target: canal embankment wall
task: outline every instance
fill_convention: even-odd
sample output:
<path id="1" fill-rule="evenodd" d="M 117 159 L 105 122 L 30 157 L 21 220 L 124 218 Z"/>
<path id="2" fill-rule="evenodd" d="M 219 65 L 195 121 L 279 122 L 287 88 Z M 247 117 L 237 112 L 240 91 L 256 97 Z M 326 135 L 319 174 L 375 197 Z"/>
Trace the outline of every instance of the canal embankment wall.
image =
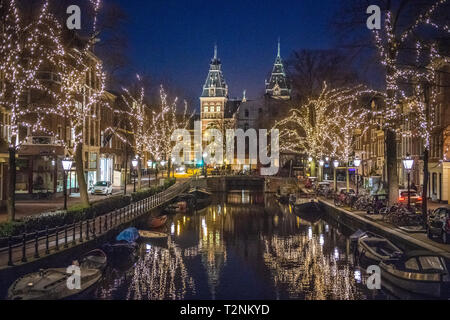
<path id="1" fill-rule="evenodd" d="M 102 244 L 113 241 L 119 232 L 129 227 L 137 226 L 145 224 L 149 218 L 158 215 L 162 206 L 152 209 L 136 218 L 133 220 L 122 223 L 102 234 L 81 243 L 77 242 L 75 245 L 71 245 L 67 248 L 61 247 L 59 251 L 53 251 L 49 254 L 38 259 L 31 260 L 23 264 L 12 266 L 7 266 L 0 269 L 0 299 L 5 298 L 7 294 L 7 290 L 12 283 L 18 278 L 29 273 L 34 272 L 40 269 L 57 268 L 68 266 L 72 263 L 73 260 L 87 252 L 93 250 L 102 246 Z"/>
<path id="2" fill-rule="evenodd" d="M 401 230 L 379 224 L 355 213 L 349 211 L 335 206 L 327 201 L 319 200 L 321 207 L 326 214 L 340 224 L 341 224 L 354 231 L 360 229 L 364 231 L 369 231 L 380 235 L 388 239 L 394 243 L 400 248 L 405 251 L 412 250 L 423 250 L 435 252 L 450 259 L 450 253 L 447 251 L 439 247 L 425 242 L 417 238 L 412 234 L 407 233 Z"/>

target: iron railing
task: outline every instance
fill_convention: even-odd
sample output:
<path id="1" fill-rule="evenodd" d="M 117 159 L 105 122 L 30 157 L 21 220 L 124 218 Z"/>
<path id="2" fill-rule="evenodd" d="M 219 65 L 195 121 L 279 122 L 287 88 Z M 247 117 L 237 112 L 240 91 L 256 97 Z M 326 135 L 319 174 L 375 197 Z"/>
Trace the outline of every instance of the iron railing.
<path id="1" fill-rule="evenodd" d="M 151 196 L 145 199 L 132 203 L 127 206 L 97 217 L 90 219 L 85 219 L 71 224 L 43 230 L 31 233 L 24 233 L 18 236 L 11 236 L 8 238 L 0 239 L 0 243 L 7 243 L 6 247 L 0 248 L 0 267 L 7 265 L 12 266 L 18 263 L 26 263 L 29 259 L 33 258 L 37 259 L 43 256 L 48 255 L 52 252 L 57 252 L 64 248 L 85 242 L 104 234 L 113 229 L 123 224 L 130 222 L 151 210 L 173 199 L 188 188 L 190 181 L 186 181 L 172 186 L 160 193 Z"/>

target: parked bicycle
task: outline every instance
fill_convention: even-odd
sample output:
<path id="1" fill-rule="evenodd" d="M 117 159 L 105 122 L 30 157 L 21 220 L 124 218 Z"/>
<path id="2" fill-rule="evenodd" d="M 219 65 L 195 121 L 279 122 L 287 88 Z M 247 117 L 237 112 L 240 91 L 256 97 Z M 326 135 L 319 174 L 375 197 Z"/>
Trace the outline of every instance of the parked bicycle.
<path id="1" fill-rule="evenodd" d="M 399 226 L 418 226 L 424 224 L 424 218 L 422 214 L 416 211 L 415 207 L 409 207 L 406 205 L 399 203 L 383 210 L 384 216 L 383 220 L 394 225 Z"/>

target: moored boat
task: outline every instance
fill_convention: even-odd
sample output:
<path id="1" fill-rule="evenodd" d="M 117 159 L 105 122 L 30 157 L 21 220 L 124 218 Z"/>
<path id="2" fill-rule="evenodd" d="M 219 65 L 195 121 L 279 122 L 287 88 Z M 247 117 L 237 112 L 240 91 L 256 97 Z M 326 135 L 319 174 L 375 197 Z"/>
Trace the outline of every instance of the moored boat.
<path id="1" fill-rule="evenodd" d="M 51 268 L 28 274 L 17 279 L 10 287 L 8 291 L 8 299 L 13 300 L 54 300 L 67 299 L 76 296 L 89 289 L 99 282 L 103 275 L 103 271 L 107 263 L 107 258 L 105 253 L 98 249 L 90 252 L 80 258 L 79 261 L 74 261 L 74 265 L 78 265 L 80 269 L 80 286 L 77 288 L 69 288 L 68 282 L 72 283 L 70 277 L 73 275 L 69 273 L 67 268 Z"/>
<path id="2" fill-rule="evenodd" d="M 382 281 L 387 281 L 402 289 L 418 294 L 439 298 L 449 294 L 450 278 L 449 272 L 446 263 L 445 258 L 433 252 L 417 251 L 412 251 L 393 261 L 382 261 L 380 264 Z"/>
<path id="3" fill-rule="evenodd" d="M 363 259 L 363 262 L 379 264 L 382 261 L 386 261 L 398 259 L 403 253 L 401 249 L 396 246 L 391 242 L 385 238 L 371 233 L 366 233 L 358 239 L 358 247 L 357 247 L 360 259 Z"/>
<path id="4" fill-rule="evenodd" d="M 139 233 L 137 229 L 133 227 L 123 230 L 116 238 L 116 241 L 120 242 L 121 241 L 125 241 L 130 243 L 135 242 L 139 237 Z"/>
<path id="5" fill-rule="evenodd" d="M 151 217 L 149 220 L 148 224 L 150 228 L 159 228 L 163 226 L 167 221 L 167 216 L 165 215 L 157 217 Z"/>
<path id="6" fill-rule="evenodd" d="M 160 239 L 167 238 L 169 234 L 160 232 L 145 230 L 139 230 L 139 234 L 141 238 L 146 239 Z"/>
<path id="7" fill-rule="evenodd" d="M 360 238 L 367 236 L 375 237 L 379 237 L 379 236 L 371 232 L 367 231 L 365 231 L 358 229 L 357 231 L 352 234 L 349 238 L 350 238 L 351 243 L 356 243 L 358 242 Z"/>
<path id="8" fill-rule="evenodd" d="M 139 246 L 135 242 L 119 241 L 120 242 L 112 243 L 107 243 L 102 246 L 102 250 L 107 254 L 109 259 L 115 260 L 119 260 L 129 256 L 131 255 L 135 255 L 136 252 Z"/>

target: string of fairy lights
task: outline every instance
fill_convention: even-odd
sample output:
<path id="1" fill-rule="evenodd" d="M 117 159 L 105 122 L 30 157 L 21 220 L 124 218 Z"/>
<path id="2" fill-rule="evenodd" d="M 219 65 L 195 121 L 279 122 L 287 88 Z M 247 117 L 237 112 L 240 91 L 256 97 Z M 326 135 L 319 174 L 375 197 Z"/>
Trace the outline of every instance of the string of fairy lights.
<path id="1" fill-rule="evenodd" d="M 74 150 L 83 143 L 83 138 L 86 134 L 86 124 L 90 118 L 94 120 L 98 117 L 100 105 L 104 104 L 105 84 L 105 75 L 101 61 L 92 54 L 92 47 L 96 40 L 92 37 L 87 40 L 73 39 L 84 43 L 78 46 L 69 46 L 65 40 L 64 29 L 54 14 L 49 11 L 49 0 L 45 1 L 39 11 L 38 19 L 27 22 L 21 19 L 16 1 L 12 0 L 6 3 L 7 9 L 1 43 L 0 51 L 6 58 L 1 63 L 0 70 L 4 77 L 6 83 L 5 87 L 13 90 L 3 90 L 1 104 L 10 112 L 11 120 L 11 136 L 10 147 L 18 148 L 26 140 L 28 135 L 19 134 L 20 128 L 26 128 L 33 133 L 42 133 L 56 137 L 56 142 L 68 148 L 70 142 L 74 142 Z M 66 126 L 70 128 L 71 135 L 70 139 L 64 139 L 54 124 L 57 118 L 62 119 Z M 96 23 L 101 1 L 90 1 L 93 7 L 94 17 L 92 32 L 96 34 Z M 31 94 L 44 97 L 31 103 L 22 99 Z M 42 76 L 45 73 L 49 74 L 53 81 Z M 5 92 L 11 92 L 9 97 Z"/>
<path id="2" fill-rule="evenodd" d="M 421 138 L 426 149 L 430 148 L 431 134 L 436 125 L 434 116 L 439 116 L 437 106 L 438 89 L 440 85 L 437 81 L 437 76 L 444 65 L 449 63 L 449 59 L 439 53 L 436 43 L 422 39 L 416 40 L 416 33 L 419 29 L 429 26 L 438 31 L 448 34 L 450 30 L 449 26 L 445 24 L 439 24 L 433 21 L 433 17 L 437 15 L 437 10 L 449 1 L 447 0 L 439 0 L 430 5 L 407 29 L 397 35 L 395 31 L 399 29 L 397 17 L 394 22 L 393 13 L 390 9 L 386 11 L 384 28 L 380 30 L 373 30 L 374 39 L 382 65 L 386 68 L 386 108 L 375 113 L 383 117 L 384 125 L 404 137 Z M 400 53 L 403 48 L 413 45 L 415 52 L 415 62 L 405 63 L 404 58 Z M 424 97 L 429 94 L 428 102 Z M 444 162 L 446 159 L 446 152 L 444 152 Z"/>
<path id="3" fill-rule="evenodd" d="M 281 150 L 306 153 L 312 158 L 319 160 L 327 156 L 346 162 L 354 152 L 355 134 L 364 134 L 369 125 L 368 118 L 382 120 L 376 122 L 381 128 L 393 130 L 403 137 L 422 138 L 425 149 L 430 149 L 432 133 L 436 126 L 436 117 L 440 117 L 440 112 L 438 95 L 439 91 L 438 75 L 441 69 L 450 63 L 450 59 L 439 52 L 436 43 L 412 39 L 418 29 L 430 25 L 433 29 L 446 33 L 450 33 L 449 25 L 436 23 L 432 19 L 440 7 L 448 2 L 447 0 L 438 0 L 422 13 L 409 27 L 398 35 L 398 18 L 389 10 L 385 11 L 384 26 L 381 30 L 373 29 L 374 41 L 381 63 L 386 68 L 386 93 L 377 92 L 360 87 L 345 89 L 328 90 L 326 83 L 318 98 L 309 99 L 307 103 L 291 110 L 291 114 L 274 125 L 280 129 Z M 385 101 L 385 107 L 368 110 L 361 106 L 360 99 L 364 95 L 381 96 Z M 415 61 L 407 64 L 400 52 L 414 40 Z M 445 145 L 443 161 L 446 161 L 450 145 Z"/>
<path id="4" fill-rule="evenodd" d="M 365 124 L 369 113 L 366 109 L 358 107 L 358 103 L 361 97 L 368 94 L 374 95 L 377 92 L 367 89 L 362 86 L 352 88 L 340 89 L 330 89 L 325 82 L 324 86 L 319 96 L 308 100 L 306 104 L 299 107 L 291 109 L 291 114 L 286 118 L 276 123 L 274 127 L 280 129 L 280 149 L 301 152 L 307 151 L 308 155 L 315 159 L 323 159 L 326 155 L 344 161 L 348 161 L 353 151 L 355 131 Z"/>
<path id="5" fill-rule="evenodd" d="M 101 108 L 105 108 L 119 117 L 124 118 L 131 130 L 131 135 L 122 128 L 111 126 L 103 128 L 104 132 L 116 137 L 124 144 L 131 145 L 137 157 L 141 157 L 147 151 L 154 160 L 169 160 L 173 144 L 171 137 L 173 132 L 177 129 L 188 127 L 190 118 L 185 101 L 183 116 L 178 116 L 178 99 L 169 104 L 167 95 L 161 85 L 160 94 L 161 102 L 159 106 L 148 106 L 145 102 L 145 93 L 143 87 L 135 98 L 128 89 L 124 89 L 123 99 L 127 107 L 125 111 L 114 107 L 105 97 L 105 75 L 102 63 L 92 52 L 98 33 L 97 26 L 101 0 L 89 0 L 93 15 L 92 24 L 89 29 L 91 34 L 82 38 L 74 35 L 73 43 L 82 42 L 82 45 L 67 45 L 64 28 L 53 13 L 49 10 L 50 0 L 46 0 L 38 10 L 39 17 L 27 23 L 21 16 L 16 0 L 5 1 L 6 9 L 0 43 L 0 53 L 3 58 L 0 62 L 0 73 L 5 84 L 0 89 L 0 103 L 11 118 L 11 147 L 18 148 L 25 142 L 30 134 L 43 134 L 55 137 L 55 142 L 64 146 L 70 152 L 70 144 L 74 143 L 73 155 L 82 144 L 92 121 L 98 121 Z M 34 95 L 46 97 L 32 103 L 24 102 L 23 98 L 32 90 Z M 55 123 L 64 123 L 65 128 L 70 128 L 70 138 L 62 135 Z M 54 81 L 42 78 L 43 73 L 50 74 Z M 22 128 L 27 128 L 27 134 L 18 134 Z"/>

